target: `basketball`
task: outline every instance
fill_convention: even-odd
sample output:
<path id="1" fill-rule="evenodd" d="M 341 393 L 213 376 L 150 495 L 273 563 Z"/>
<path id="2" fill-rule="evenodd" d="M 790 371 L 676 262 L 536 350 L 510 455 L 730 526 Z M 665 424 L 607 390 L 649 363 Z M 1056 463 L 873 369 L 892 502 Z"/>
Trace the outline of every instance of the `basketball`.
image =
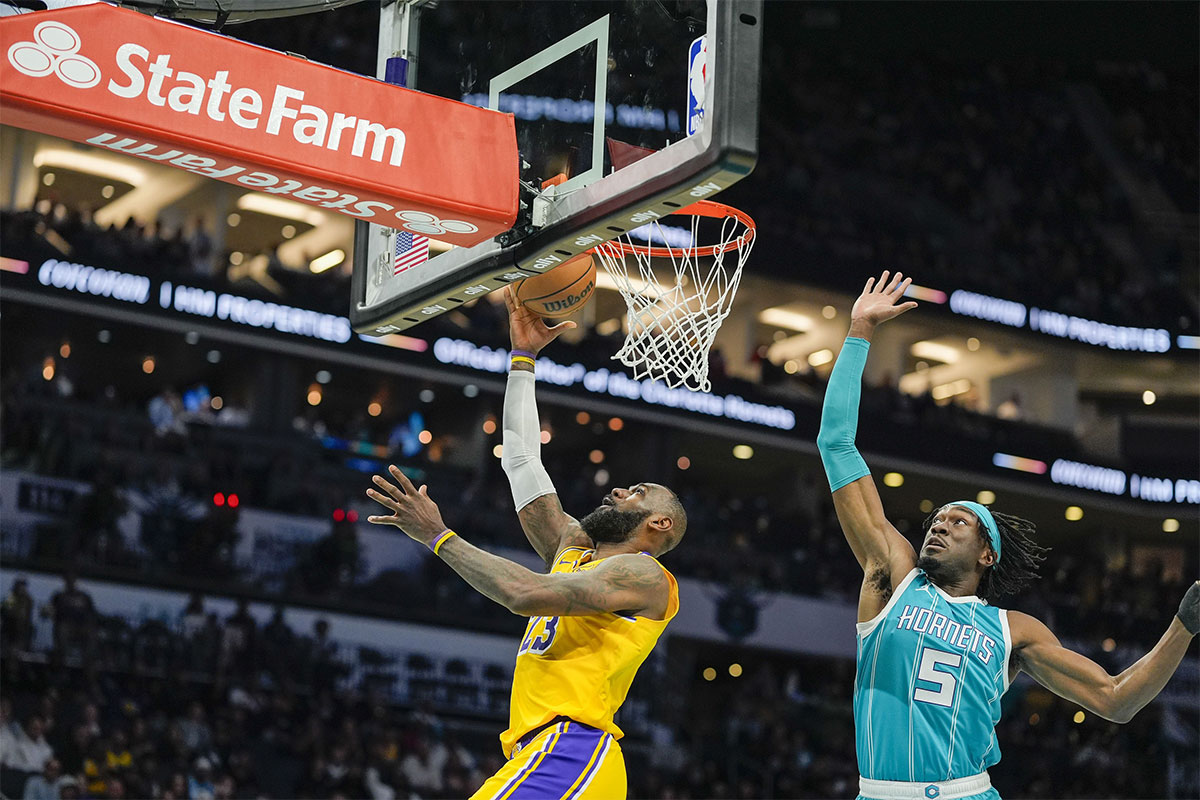
<path id="1" fill-rule="evenodd" d="M 542 317 L 557 318 L 570 316 L 585 305 L 594 295 L 596 283 L 596 267 L 590 252 L 575 257 L 544 274 L 519 281 L 514 285 L 514 292 L 519 303 L 528 307 Z"/>

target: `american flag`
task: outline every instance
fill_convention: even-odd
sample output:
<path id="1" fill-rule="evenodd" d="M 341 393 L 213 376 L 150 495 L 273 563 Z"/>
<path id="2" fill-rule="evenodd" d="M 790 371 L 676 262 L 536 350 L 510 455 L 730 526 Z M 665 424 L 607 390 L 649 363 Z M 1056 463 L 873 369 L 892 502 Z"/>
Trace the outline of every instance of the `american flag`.
<path id="1" fill-rule="evenodd" d="M 393 275 L 397 275 L 406 270 L 419 265 L 429 259 L 429 241 L 427 237 L 407 231 L 401 230 L 396 233 L 393 267 Z"/>

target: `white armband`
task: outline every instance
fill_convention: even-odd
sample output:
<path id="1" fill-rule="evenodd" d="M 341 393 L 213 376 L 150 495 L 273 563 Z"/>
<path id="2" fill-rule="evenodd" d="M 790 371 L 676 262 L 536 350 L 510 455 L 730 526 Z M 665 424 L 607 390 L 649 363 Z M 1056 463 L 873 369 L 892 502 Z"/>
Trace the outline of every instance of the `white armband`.
<path id="1" fill-rule="evenodd" d="M 520 510 L 538 497 L 555 493 L 555 488 L 540 460 L 541 432 L 534 392 L 535 376 L 533 372 L 522 370 L 511 370 L 508 376 L 503 413 L 502 457 L 501 464 L 508 478 L 516 509 Z"/>

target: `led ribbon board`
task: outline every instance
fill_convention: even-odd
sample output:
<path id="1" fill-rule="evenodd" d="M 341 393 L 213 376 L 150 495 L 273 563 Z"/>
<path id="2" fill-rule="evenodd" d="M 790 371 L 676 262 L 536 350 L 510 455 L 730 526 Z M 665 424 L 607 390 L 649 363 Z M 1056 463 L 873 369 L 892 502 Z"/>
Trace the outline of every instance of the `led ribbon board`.
<path id="1" fill-rule="evenodd" d="M 5 123 L 166 164 L 255 191 L 271 193 L 384 226 L 436 234 L 446 242 L 469 247 L 510 229 L 517 216 L 517 147 L 513 116 L 440 97 L 419 93 L 194 28 L 101 3 L 0 18 L 0 50 L 5 54 L 0 84 Z"/>

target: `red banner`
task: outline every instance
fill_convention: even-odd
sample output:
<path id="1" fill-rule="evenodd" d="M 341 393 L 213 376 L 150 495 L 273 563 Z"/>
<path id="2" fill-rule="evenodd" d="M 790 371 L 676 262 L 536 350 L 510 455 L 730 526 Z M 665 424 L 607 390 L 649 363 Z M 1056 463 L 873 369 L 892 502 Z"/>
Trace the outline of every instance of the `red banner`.
<path id="1" fill-rule="evenodd" d="M 7 57 L 0 65 L 2 122 L 177 167 L 253 190 L 271 193 L 377 224 L 470 246 L 511 228 L 517 215 L 518 159 L 513 116 L 409 90 L 208 32 L 102 3 L 0 18 L 0 45 Z"/>

